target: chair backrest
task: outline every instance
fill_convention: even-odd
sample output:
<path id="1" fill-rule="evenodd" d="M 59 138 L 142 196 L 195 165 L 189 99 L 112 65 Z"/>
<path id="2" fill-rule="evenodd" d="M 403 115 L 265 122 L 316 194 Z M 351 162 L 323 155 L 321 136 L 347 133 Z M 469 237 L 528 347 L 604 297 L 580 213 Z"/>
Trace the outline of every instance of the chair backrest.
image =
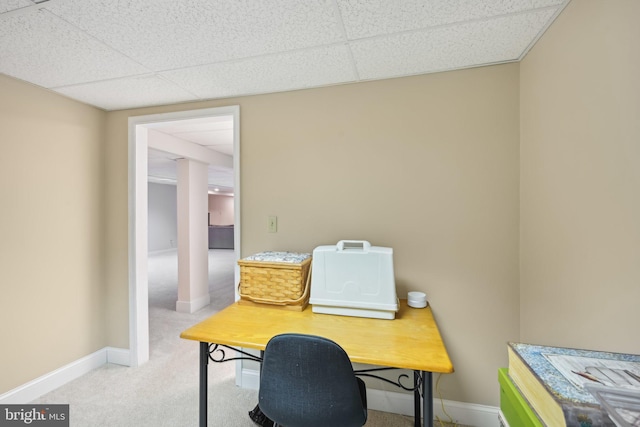
<path id="1" fill-rule="evenodd" d="M 277 423 L 289 427 L 360 427 L 366 422 L 367 414 L 366 401 L 346 352 L 336 343 L 326 338 L 300 334 L 282 334 L 272 338 L 266 346 L 262 365 L 259 398 L 260 409 L 271 419 Z"/>

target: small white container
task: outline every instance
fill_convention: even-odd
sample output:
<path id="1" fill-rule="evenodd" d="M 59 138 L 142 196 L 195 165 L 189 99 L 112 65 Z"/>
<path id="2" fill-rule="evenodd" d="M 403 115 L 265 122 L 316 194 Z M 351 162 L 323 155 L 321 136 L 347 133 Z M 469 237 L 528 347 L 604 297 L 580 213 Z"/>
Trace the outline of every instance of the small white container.
<path id="1" fill-rule="evenodd" d="M 407 301 L 409 306 L 413 308 L 423 308 L 427 306 L 427 298 L 425 293 L 416 291 L 408 292 L 408 299 Z"/>

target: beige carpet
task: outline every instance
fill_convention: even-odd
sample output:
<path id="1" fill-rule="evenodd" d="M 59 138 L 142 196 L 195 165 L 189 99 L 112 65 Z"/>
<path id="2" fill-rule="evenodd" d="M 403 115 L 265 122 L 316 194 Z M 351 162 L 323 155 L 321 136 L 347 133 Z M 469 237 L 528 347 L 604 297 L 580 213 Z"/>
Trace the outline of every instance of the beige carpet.
<path id="1" fill-rule="evenodd" d="M 210 290 L 213 302 L 211 306 L 193 314 L 183 314 L 175 312 L 175 302 L 177 298 L 177 262 L 175 252 L 165 252 L 149 256 L 150 301 L 150 361 L 141 367 L 132 368 L 108 364 L 32 402 L 38 404 L 70 404 L 70 426 L 75 427 L 121 427 L 196 426 L 198 422 L 198 343 L 180 339 L 180 332 L 233 302 L 233 250 L 209 250 Z M 248 418 L 248 411 L 254 408 L 257 401 L 257 391 L 242 389 L 235 385 L 235 366 L 234 361 L 220 364 L 211 363 L 209 369 L 209 425 L 228 427 L 255 427 L 254 423 Z M 414 425 L 411 417 L 370 410 L 367 427 L 410 427 Z"/>

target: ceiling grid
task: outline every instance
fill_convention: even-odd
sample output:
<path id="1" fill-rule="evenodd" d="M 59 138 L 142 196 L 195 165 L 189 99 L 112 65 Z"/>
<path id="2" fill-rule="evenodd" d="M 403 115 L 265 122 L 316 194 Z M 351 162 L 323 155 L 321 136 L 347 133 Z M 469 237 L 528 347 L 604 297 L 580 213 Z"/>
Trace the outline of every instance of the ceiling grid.
<path id="1" fill-rule="evenodd" d="M 162 0 L 0 0 L 0 73 L 34 84 L 107 111 L 302 89 L 439 72 L 518 61 L 522 59 L 570 0 Z M 232 120 L 228 117 L 208 122 L 169 123 L 154 130 L 233 156 Z M 148 174 L 175 181 L 175 156 L 150 149 Z M 209 166 L 209 183 L 228 192 L 233 192 L 233 170 Z"/>
<path id="2" fill-rule="evenodd" d="M 516 61 L 520 60 L 570 0 L 245 0 L 4 0 L 0 0 L 0 72 L 108 111 L 181 102 L 285 91 L 437 72 Z"/>

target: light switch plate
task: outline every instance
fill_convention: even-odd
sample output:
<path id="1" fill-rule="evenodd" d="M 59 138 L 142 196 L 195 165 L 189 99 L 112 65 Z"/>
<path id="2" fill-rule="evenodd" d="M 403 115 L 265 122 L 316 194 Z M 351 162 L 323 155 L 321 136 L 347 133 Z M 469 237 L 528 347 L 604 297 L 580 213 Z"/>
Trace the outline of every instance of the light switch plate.
<path id="1" fill-rule="evenodd" d="M 271 216 L 268 216 L 268 232 L 272 233 L 276 233 L 277 231 L 277 216 L 273 215 L 269 215 Z"/>

